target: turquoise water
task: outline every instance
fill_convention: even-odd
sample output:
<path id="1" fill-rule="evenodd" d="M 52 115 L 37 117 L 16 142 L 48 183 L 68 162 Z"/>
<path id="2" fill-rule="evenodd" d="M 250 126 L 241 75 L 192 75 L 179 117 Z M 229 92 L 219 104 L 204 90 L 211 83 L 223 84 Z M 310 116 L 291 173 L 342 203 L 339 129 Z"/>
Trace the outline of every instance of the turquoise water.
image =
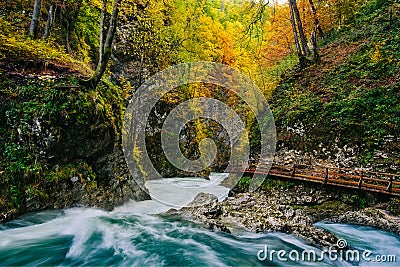
<path id="1" fill-rule="evenodd" d="M 290 235 L 278 233 L 255 234 L 244 232 L 233 235 L 210 231 L 194 223 L 176 218 L 140 214 L 143 210 L 142 206 L 147 206 L 147 213 L 154 201 L 148 201 L 146 205 L 133 203 L 112 212 L 107 212 L 99 210 L 78 208 L 63 210 L 38 212 L 26 215 L 17 220 L 0 225 L 0 265 L 26 265 L 69 266 L 73 265 L 100 266 L 230 266 L 253 266 L 258 265 L 281 266 L 349 266 L 348 262 L 325 260 L 321 262 L 299 262 L 259 261 L 256 254 L 268 244 L 268 249 L 280 249 L 301 251 L 307 249 L 319 250 Z M 360 249 L 370 249 L 377 253 L 397 253 L 399 261 L 400 240 L 399 236 L 367 227 L 347 225 L 318 223 L 317 226 L 329 229 L 348 241 L 350 246 Z M 372 266 L 399 266 L 391 262 L 391 265 L 369 265 Z M 140 210 L 134 213 L 128 210 Z"/>
<path id="2" fill-rule="evenodd" d="M 346 240 L 351 249 L 360 251 L 360 252 L 368 250 L 372 252 L 370 257 L 372 261 L 364 261 L 358 265 L 367 266 L 400 266 L 400 236 L 381 230 L 372 227 L 355 225 L 343 224 L 316 223 L 315 226 L 323 228 L 335 233 L 337 237 Z M 395 261 L 390 261 L 388 257 L 394 255 Z M 380 257 L 379 262 L 376 261 L 376 256 Z"/>
<path id="3" fill-rule="evenodd" d="M 190 177 L 165 179 L 169 184 L 162 180 L 155 180 L 148 182 L 145 187 L 161 201 L 150 200 L 138 202 L 132 201 L 109 212 L 96 209 L 79 208 L 38 212 L 25 215 L 16 220 L 0 225 L 0 266 L 15 266 L 27 265 L 32 266 L 187 266 L 348 266 L 354 265 L 369 266 L 400 266 L 393 262 L 385 263 L 358 261 L 345 261 L 341 258 L 322 257 L 320 261 L 312 259 L 284 258 L 280 260 L 275 256 L 263 259 L 266 250 L 268 255 L 273 251 L 283 250 L 289 253 L 300 253 L 311 250 L 320 256 L 322 251 L 293 236 L 281 233 L 271 233 L 257 234 L 241 231 L 232 235 L 208 230 L 200 225 L 179 218 L 153 215 L 165 212 L 171 207 L 165 204 L 185 205 L 191 202 L 200 191 L 218 195 L 221 201 L 227 194 L 228 189 L 217 185 L 219 180 L 225 178 L 224 174 L 213 173 L 210 177 L 210 181 Z M 368 227 L 364 227 L 341 224 L 318 223 L 316 226 L 328 229 L 347 241 L 350 247 L 361 251 L 372 250 L 372 256 L 394 254 L 400 262 L 400 240 L 399 236 Z"/>

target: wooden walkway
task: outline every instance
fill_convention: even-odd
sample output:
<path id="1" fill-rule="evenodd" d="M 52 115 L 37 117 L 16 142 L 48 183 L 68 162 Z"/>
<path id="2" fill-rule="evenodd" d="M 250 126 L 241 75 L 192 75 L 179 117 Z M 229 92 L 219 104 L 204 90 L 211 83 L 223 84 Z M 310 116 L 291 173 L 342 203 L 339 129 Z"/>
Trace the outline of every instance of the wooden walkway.
<path id="1" fill-rule="evenodd" d="M 283 166 L 273 165 L 267 173 L 268 168 L 264 167 L 260 164 L 252 164 L 247 165 L 245 172 L 247 174 L 268 174 L 268 177 L 275 178 L 281 178 L 306 181 L 336 186 L 356 189 L 366 191 L 376 192 L 393 196 L 400 196 L 400 174 L 394 174 L 342 168 L 301 165 L 296 164 L 291 166 Z M 236 166 L 232 170 L 233 173 L 240 169 Z"/>

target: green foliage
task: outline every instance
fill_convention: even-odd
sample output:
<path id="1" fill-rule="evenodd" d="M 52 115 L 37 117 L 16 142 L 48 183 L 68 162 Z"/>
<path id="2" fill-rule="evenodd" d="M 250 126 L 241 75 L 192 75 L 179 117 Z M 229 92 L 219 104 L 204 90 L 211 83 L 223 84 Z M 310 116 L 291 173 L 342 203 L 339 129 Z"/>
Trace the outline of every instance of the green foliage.
<path id="1" fill-rule="evenodd" d="M 368 205 L 367 200 L 366 198 L 359 195 L 352 195 L 350 199 L 350 202 L 354 205 L 356 205 L 359 209 L 363 209 L 367 207 Z"/>
<path id="2" fill-rule="evenodd" d="M 237 185 L 239 189 L 244 191 L 248 190 L 250 184 L 252 179 L 252 177 L 248 176 L 243 176 L 239 181 Z"/>
<path id="3" fill-rule="evenodd" d="M 107 76 L 115 78 L 114 73 L 122 69 L 122 73 L 135 72 L 131 80 L 117 77 L 120 88 L 104 77 L 95 91 L 79 87 L 76 76 L 89 74 L 89 67 L 98 61 L 100 0 L 63 1 L 62 14 L 56 16 L 51 38 L 47 40 L 33 40 L 26 36 L 33 7 L 32 1 L 7 1 L 0 2 L 0 66 L 21 62 L 24 66 L 18 75 L 30 74 L 26 68 L 35 68 L 34 62 L 70 70 L 65 78 L 18 79 L 6 73 L 0 73 L 0 204 L 6 202 L 9 207 L 20 207 L 25 197 L 34 195 L 46 198 L 44 185 L 77 176 L 90 187 L 95 187 L 94 173 L 83 158 L 54 168 L 41 161 L 34 126 L 39 122 L 59 133 L 55 138 L 59 138 L 63 122 L 92 129 L 99 120 L 105 123 L 101 127 L 113 127 L 115 136 L 120 134 L 125 101 L 131 93 L 131 89 L 137 87 L 150 75 L 169 66 L 182 62 L 208 60 L 229 65 L 242 71 L 258 85 L 267 97 L 271 96 L 276 86 L 280 82 L 271 104 L 279 131 L 279 141 L 285 145 L 310 151 L 324 147 L 331 148 L 335 145 L 357 145 L 359 162 L 374 162 L 374 151 L 381 147 L 387 136 L 400 136 L 400 75 L 400 24 L 398 15 L 400 8 L 394 1 L 374 0 L 356 0 L 316 1 L 321 24 L 331 30 L 323 41 L 322 62 L 301 73 L 295 68 L 296 56 L 290 54 L 293 49 L 292 34 L 286 6 L 274 7 L 255 1 L 223 1 L 209 1 L 185 0 L 145 1 L 127 0 L 122 3 L 118 31 L 113 58 L 116 64 L 107 71 Z M 243 118 L 247 117 L 246 126 L 249 131 L 251 149 L 258 150 L 260 143 L 260 134 L 248 109 L 234 96 L 229 96 L 223 89 L 207 85 L 192 84 L 183 88 L 166 100 L 167 106 L 189 98 L 205 96 L 225 100 Z M 204 137 L 212 137 L 212 131 L 207 130 L 207 122 L 196 121 L 191 129 L 197 143 Z M 39 25 L 40 37 L 47 19 L 50 2 L 44 0 Z M 262 187 L 280 186 L 289 189 L 294 184 L 267 179 Z M 306 32 L 313 27 L 313 20 L 307 12 L 302 12 Z M 242 187 L 248 187 L 251 178 L 245 177 L 238 183 Z M 172 168 L 168 162 L 160 161 L 161 168 Z M 396 164 L 400 163 L 395 153 L 390 160 Z M 307 1 L 299 1 L 305 10 Z M 389 13 L 394 15 L 389 22 Z M 79 74 L 69 74 L 77 70 Z M 109 12 L 112 4 L 109 0 Z"/>
<path id="4" fill-rule="evenodd" d="M 295 183 L 289 181 L 283 180 L 274 179 L 266 178 L 261 186 L 261 188 L 266 191 L 273 188 L 290 189 L 293 188 L 295 185 Z"/>
<path id="5" fill-rule="evenodd" d="M 67 54 L 63 53 L 58 49 L 54 47 L 49 46 L 50 43 L 43 41 L 34 41 L 27 37 L 16 28 L 11 26 L 11 24 L 5 21 L 0 17 L 0 26 L 2 29 L 0 36 L 2 43 L 0 47 L 0 59 L 4 59 L 9 60 L 17 58 L 36 59 L 50 60 L 54 60 L 67 61 Z"/>
<path id="6" fill-rule="evenodd" d="M 78 15 L 76 19 L 71 26 L 73 30 L 71 32 L 71 50 L 75 58 L 87 64 L 91 63 L 95 63 L 98 57 L 99 37 L 99 22 L 100 12 L 99 7 L 90 0 L 82 0 L 82 6 L 79 10 Z"/>
<path id="7" fill-rule="evenodd" d="M 294 187 L 295 183 L 289 181 L 274 179 L 268 178 L 266 179 L 265 179 L 261 186 L 262 190 L 266 191 L 270 190 L 274 188 L 284 189 L 290 189 Z M 237 184 L 237 187 L 242 191 L 247 191 L 249 188 L 252 178 L 251 176 L 246 176 L 246 175 L 242 177 L 241 178 Z"/>
<path id="8" fill-rule="evenodd" d="M 398 144 L 394 141 L 391 147 L 384 147 L 385 141 L 389 136 L 399 136 L 400 130 L 400 96 L 399 92 L 400 84 L 400 50 L 399 31 L 400 21 L 398 16 L 393 16 L 391 23 L 387 19 L 391 9 L 395 13 L 400 7 L 388 1 L 369 1 L 360 7 L 359 11 L 353 18 L 350 24 L 338 31 L 332 31 L 325 41 L 325 46 L 320 50 L 324 55 L 320 64 L 310 67 L 300 74 L 297 68 L 285 74 L 284 81 L 277 89 L 271 106 L 277 123 L 280 144 L 307 151 L 318 151 L 322 157 L 321 147 L 333 150 L 336 145 L 342 147 L 346 145 L 350 147 L 357 147 L 356 155 L 361 165 L 375 161 L 374 154 L 377 150 L 385 151 L 389 157 L 383 163 L 387 165 L 398 163 L 398 155 L 395 151 Z"/>
<path id="9" fill-rule="evenodd" d="M 61 166 L 57 166 L 50 171 L 46 173 L 46 180 L 50 182 L 57 182 L 61 180 L 67 180 L 73 177 L 79 178 L 79 180 L 85 184 L 89 182 L 89 186 L 93 186 L 91 182 L 95 181 L 96 176 L 92 169 L 90 165 L 85 162 L 79 159 L 78 161 Z"/>
<path id="10" fill-rule="evenodd" d="M 1 36 L 6 39 L 5 46 L 8 59 L 23 59 L 34 60 L 38 59 L 56 61 L 63 64 L 71 63 L 73 68 L 87 74 L 88 68 L 86 64 L 96 62 L 99 43 L 98 39 L 99 33 L 99 22 L 101 1 L 95 0 L 81 0 L 79 1 L 67 0 L 60 2 L 56 9 L 51 31 L 50 40 L 41 40 L 49 16 L 48 12 L 52 1 L 42 1 L 41 14 L 39 18 L 39 35 L 37 40 L 31 40 L 27 35 L 27 30 L 31 22 L 31 17 L 33 10 L 33 1 L 16 1 L 6 0 L 0 4 L 0 24 L 6 32 Z"/>
<path id="11" fill-rule="evenodd" d="M 391 199 L 391 200 L 388 204 L 387 210 L 394 216 L 399 216 L 400 214 L 400 198 L 396 197 L 395 197 Z"/>
<path id="12" fill-rule="evenodd" d="M 90 164 L 84 159 L 78 159 L 59 163 L 59 166 L 53 166 L 40 156 L 42 149 L 46 149 L 42 139 L 49 133 L 41 134 L 40 129 L 49 129 L 57 140 L 63 137 L 63 128 L 72 127 L 92 129 L 96 125 L 113 129 L 115 137 L 119 135 L 123 119 L 124 105 L 122 89 L 107 81 L 101 82 L 96 91 L 87 90 L 78 86 L 77 78 L 72 77 L 57 79 L 19 79 L 10 75 L 3 75 L 0 79 L 0 152 L 0 193 L 6 200 L 9 208 L 23 208 L 25 198 L 35 196 L 45 200 L 48 182 L 54 184 L 60 181 L 69 179 L 73 177 L 78 177 L 82 183 L 87 184 L 88 189 L 95 187 L 95 174 Z"/>

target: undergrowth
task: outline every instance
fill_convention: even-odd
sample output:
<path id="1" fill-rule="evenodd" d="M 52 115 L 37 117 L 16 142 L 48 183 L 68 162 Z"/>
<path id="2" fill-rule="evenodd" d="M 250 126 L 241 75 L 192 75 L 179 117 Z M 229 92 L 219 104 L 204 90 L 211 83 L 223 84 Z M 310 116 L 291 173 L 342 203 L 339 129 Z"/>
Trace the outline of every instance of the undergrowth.
<path id="1" fill-rule="evenodd" d="M 18 28 L 13 26 L 1 17 L 0 18 L 0 41 L 1 39 L 0 48 L 0 60 L 5 62 L 24 61 L 38 61 L 49 62 L 62 65 L 87 75 L 90 71 L 90 68 L 85 64 L 73 58 L 64 51 L 64 48 L 51 39 L 45 40 L 41 39 L 33 40 Z"/>
<path id="2" fill-rule="evenodd" d="M 271 104 L 278 130 L 278 139 L 280 146 L 285 146 L 313 153 L 320 157 L 326 157 L 326 151 L 333 151 L 337 147 L 345 147 L 354 148 L 358 164 L 362 166 L 378 164 L 390 167 L 400 165 L 399 154 L 400 143 L 396 139 L 400 134 L 400 15 L 400 4 L 392 1 L 376 1 L 368 2 L 352 20 L 344 28 L 330 32 L 325 39 L 321 51 L 322 59 L 320 63 L 309 67 L 303 71 L 294 69 L 286 74 L 281 85 L 277 87 Z M 376 151 L 383 151 L 383 155 L 377 158 Z M 389 21 L 390 12 L 393 20 Z M 320 149 L 328 149 L 324 152 Z"/>

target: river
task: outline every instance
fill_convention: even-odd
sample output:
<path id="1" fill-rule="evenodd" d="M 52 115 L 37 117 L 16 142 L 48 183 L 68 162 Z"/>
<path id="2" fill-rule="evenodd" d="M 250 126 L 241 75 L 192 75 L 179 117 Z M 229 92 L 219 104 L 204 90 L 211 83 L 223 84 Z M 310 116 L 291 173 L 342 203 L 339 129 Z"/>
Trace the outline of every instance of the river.
<path id="1" fill-rule="evenodd" d="M 15 220 L 0 225 L 0 265 L 61 266 L 81 265 L 86 266 L 230 266 L 349 266 L 353 265 L 366 266 L 398 266 L 398 263 L 390 262 L 383 263 L 369 262 L 362 259 L 358 261 L 345 261 L 339 258 L 333 260 L 327 257 L 320 261 L 286 259 L 287 261 L 279 260 L 275 257 L 261 260 L 256 255 L 263 256 L 266 246 L 271 250 L 297 251 L 301 254 L 304 250 L 315 251 L 317 255 L 322 254 L 320 250 L 293 236 L 281 233 L 266 233 L 258 234 L 242 231 L 232 235 L 208 230 L 195 223 L 175 217 L 158 216 L 157 214 L 169 208 L 155 199 L 141 202 L 132 201 L 110 212 L 97 209 L 78 208 L 44 211 L 27 214 Z M 328 229 L 347 241 L 351 249 L 360 251 L 371 250 L 370 259 L 376 259 L 376 255 L 394 255 L 400 262 L 400 236 L 369 227 L 340 224 L 317 223 L 316 226 Z"/>

